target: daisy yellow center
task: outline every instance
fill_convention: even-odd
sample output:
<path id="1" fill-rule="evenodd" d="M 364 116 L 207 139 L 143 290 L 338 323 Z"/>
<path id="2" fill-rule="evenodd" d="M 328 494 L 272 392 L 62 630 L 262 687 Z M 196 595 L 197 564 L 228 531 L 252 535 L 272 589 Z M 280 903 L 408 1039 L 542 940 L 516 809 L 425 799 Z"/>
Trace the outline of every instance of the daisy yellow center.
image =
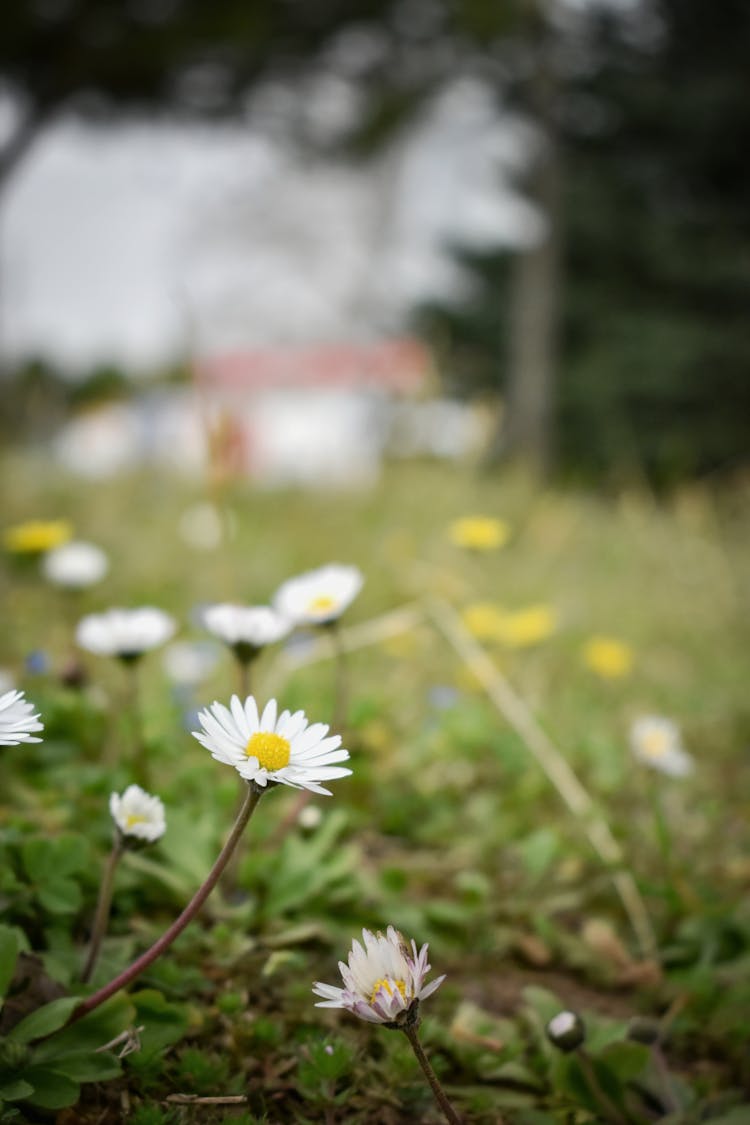
<path id="1" fill-rule="evenodd" d="M 336 607 L 336 602 L 334 598 L 329 595 L 322 594 L 312 598 L 308 604 L 309 611 L 314 612 L 324 612 L 332 610 Z"/>
<path id="2" fill-rule="evenodd" d="M 125 823 L 126 828 L 130 829 L 136 825 L 146 823 L 147 818 L 141 814 L 131 813 L 126 816 Z"/>
<path id="3" fill-rule="evenodd" d="M 659 758 L 665 755 L 668 749 L 668 736 L 662 731 L 652 731 L 645 735 L 643 739 L 643 749 L 646 755 L 651 758 Z"/>
<path id="4" fill-rule="evenodd" d="M 379 978 L 374 984 L 370 996 L 370 1004 L 373 1004 L 381 988 L 385 990 L 390 998 L 394 994 L 394 990 L 398 989 L 403 999 L 406 1000 L 406 986 L 405 981 L 400 979 L 396 980 L 387 978 Z"/>
<path id="5" fill-rule="evenodd" d="M 246 746 L 246 753 L 248 758 L 253 757 L 257 758 L 260 767 L 273 772 L 288 765 L 291 754 L 291 744 L 287 739 L 273 732 L 259 732 L 253 733 Z"/>

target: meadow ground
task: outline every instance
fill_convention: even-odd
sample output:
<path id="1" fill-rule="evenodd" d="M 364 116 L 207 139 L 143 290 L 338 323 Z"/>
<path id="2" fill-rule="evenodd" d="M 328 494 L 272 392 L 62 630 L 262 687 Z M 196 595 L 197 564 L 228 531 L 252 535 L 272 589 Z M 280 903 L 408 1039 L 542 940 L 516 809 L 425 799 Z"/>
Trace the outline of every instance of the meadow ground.
<path id="1" fill-rule="evenodd" d="M 70 481 L 28 455 L 5 459 L 5 526 L 32 518 L 68 518 L 78 536 L 103 546 L 111 569 L 102 583 L 74 596 L 42 583 L 36 564 L 6 554 L 2 564 L 4 623 L 0 660 L 42 715 L 43 742 L 3 747 L 0 838 L 4 919 L 22 947 L 0 1026 L 5 1034 L 24 1011 L 80 986 L 80 969 L 112 832 L 108 797 L 137 779 L 165 802 L 168 828 L 158 844 L 125 853 L 117 872 L 110 926 L 93 984 L 103 984 L 159 935 L 204 879 L 231 825 L 238 798 L 238 777 L 191 738 L 196 710 L 237 690 L 237 671 L 228 652 L 204 649 L 206 674 L 192 686 L 169 678 L 161 649 L 141 661 L 137 718 L 123 666 L 73 649 L 72 628 L 81 614 L 113 605 L 159 605 L 176 615 L 180 640 L 207 641 L 198 607 L 216 601 L 266 602 L 283 579 L 331 560 L 354 564 L 365 574 L 364 588 L 343 618 L 348 686 L 342 730 L 354 773 L 300 811 L 297 793 L 279 786 L 261 801 L 231 870 L 191 928 L 120 998 L 109 1023 L 142 1028 L 139 1048 L 120 1061 L 109 1050 L 94 1083 L 73 1071 L 45 1101 L 0 1083 L 6 1117 L 73 1122 L 434 1122 L 441 1119 L 404 1036 L 313 1005 L 312 982 L 339 983 L 337 965 L 363 927 L 392 925 L 429 947 L 433 970 L 448 979 L 423 1006 L 422 1040 L 458 1113 L 466 1123 L 750 1121 L 750 952 L 748 784 L 750 780 L 747 632 L 747 493 L 690 485 L 662 504 L 637 489 L 607 500 L 575 491 L 534 491 L 521 479 L 418 464 L 391 466 L 374 490 L 359 495 L 264 492 L 239 483 L 212 490 L 152 474 L 95 484 Z M 329 723 L 335 704 L 335 667 L 328 638 L 306 634 L 261 655 L 254 670 L 254 692 Z M 631 723 L 646 714 L 676 721 L 694 769 L 678 779 L 634 759 L 630 746 Z M 507 521 L 508 541 L 485 551 L 462 548 L 449 534 L 453 521 L 475 514 Z M 547 1020 L 565 1007 L 582 1014 L 587 1030 L 584 1052 L 558 1053 L 543 1033 Z M 221 511 L 222 543 L 198 547 L 200 535 L 207 499 Z"/>

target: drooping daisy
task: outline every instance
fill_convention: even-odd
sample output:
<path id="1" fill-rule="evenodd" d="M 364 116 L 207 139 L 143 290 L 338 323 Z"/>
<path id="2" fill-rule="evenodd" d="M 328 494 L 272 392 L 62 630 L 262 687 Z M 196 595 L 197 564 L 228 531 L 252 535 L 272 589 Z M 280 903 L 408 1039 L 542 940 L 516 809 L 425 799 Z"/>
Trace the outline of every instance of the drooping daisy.
<path id="1" fill-rule="evenodd" d="M 34 732 L 43 730 L 43 724 L 39 721 L 39 715 L 34 713 L 33 705 L 25 700 L 23 691 L 17 690 L 9 690 L 0 696 L 0 745 L 16 745 L 22 743 L 32 743 L 41 742 L 40 738 L 34 737 Z"/>
<path id="2" fill-rule="evenodd" d="M 133 609 L 114 608 L 99 614 L 91 614 L 82 618 L 76 629 L 76 642 L 83 648 L 97 655 L 115 656 L 126 661 L 135 660 L 145 652 L 161 645 L 173 635 L 176 627 L 174 619 L 167 613 L 155 607 L 141 607 Z"/>
<path id="3" fill-rule="evenodd" d="M 586 643 L 583 649 L 583 660 L 587 667 L 602 679 L 617 679 L 626 677 L 631 673 L 633 665 L 633 652 L 626 644 L 614 638 L 599 636 L 594 636 Z"/>
<path id="4" fill-rule="evenodd" d="M 166 831 L 165 813 L 163 803 L 159 797 L 149 794 L 137 785 L 132 784 L 120 795 L 113 792 L 110 797 L 110 811 L 116 826 L 122 836 L 155 843 Z"/>
<path id="5" fill-rule="evenodd" d="M 226 603 L 207 606 L 202 615 L 202 621 L 207 630 L 231 648 L 238 660 L 248 662 L 254 659 L 262 648 L 280 640 L 289 633 L 293 623 L 268 606 L 246 606 Z"/>
<path id="6" fill-rule="evenodd" d="M 499 549 L 506 543 L 510 536 L 510 527 L 506 521 L 494 517 L 482 516 L 469 516 L 455 520 L 449 527 L 448 531 L 449 537 L 454 544 L 469 550 L 484 551 Z"/>
<path id="7" fill-rule="evenodd" d="M 233 694 L 229 709 L 217 701 L 197 716 L 203 730 L 193 732 L 194 736 L 217 760 L 234 767 L 244 779 L 262 788 L 275 782 L 325 795 L 332 795 L 319 783 L 349 775 L 352 770 L 335 764 L 348 760 L 349 752 L 341 747 L 341 736 L 328 736 L 328 726 L 321 723 L 309 725 L 303 710 L 291 714 L 287 709 L 279 714 L 276 700 L 270 700 L 260 716 L 255 699 L 249 695 L 243 703 Z"/>
<path id="8" fill-rule="evenodd" d="M 9 552 L 21 555 L 38 555 L 61 545 L 72 538 L 73 529 L 69 521 L 61 519 L 48 521 L 36 520 L 29 521 L 7 528 L 4 533 L 4 545 Z"/>
<path id="9" fill-rule="evenodd" d="M 354 939 L 347 963 L 339 962 L 339 968 L 344 984 L 344 989 L 317 981 L 313 988 L 314 994 L 323 998 L 315 1006 L 330 1008 L 343 1008 L 369 1022 L 398 1026 L 416 1020 L 419 1002 L 430 996 L 445 979 L 444 974 L 425 986 L 424 979 L 431 968 L 427 960 L 428 948 L 427 943 L 418 951 L 414 940 L 408 945 L 402 936 L 393 926 L 389 926 L 385 936 L 381 933 L 374 934 L 365 928 L 362 932 L 364 946 Z"/>
<path id="10" fill-rule="evenodd" d="M 353 565 L 329 564 L 320 568 L 287 580 L 277 591 L 273 599 L 273 604 L 276 611 L 296 625 L 327 625 L 336 621 L 348 607 L 360 591 L 364 581 L 361 571 Z"/>
<path id="11" fill-rule="evenodd" d="M 634 756 L 654 769 L 673 777 L 684 777 L 693 771 L 693 758 L 684 750 L 678 726 L 668 718 L 656 716 L 644 716 L 633 722 L 630 733 L 630 743 Z"/>
<path id="12" fill-rule="evenodd" d="M 53 584 L 68 589 L 84 589 L 100 581 L 108 571 L 108 560 L 106 554 L 96 545 L 82 541 L 72 541 L 55 548 L 45 555 L 42 562 L 42 572 L 45 578 Z"/>

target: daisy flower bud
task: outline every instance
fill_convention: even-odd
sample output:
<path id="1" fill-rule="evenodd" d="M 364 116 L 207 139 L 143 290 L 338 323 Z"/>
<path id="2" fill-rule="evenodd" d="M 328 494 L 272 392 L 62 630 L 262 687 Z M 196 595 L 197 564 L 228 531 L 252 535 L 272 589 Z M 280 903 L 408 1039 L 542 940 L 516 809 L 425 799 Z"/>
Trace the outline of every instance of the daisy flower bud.
<path id="1" fill-rule="evenodd" d="M 553 1045 L 563 1052 L 572 1052 L 582 1045 L 585 1039 L 585 1026 L 582 1019 L 574 1012 L 565 1010 L 559 1013 L 548 1022 L 546 1029 L 547 1037 Z"/>

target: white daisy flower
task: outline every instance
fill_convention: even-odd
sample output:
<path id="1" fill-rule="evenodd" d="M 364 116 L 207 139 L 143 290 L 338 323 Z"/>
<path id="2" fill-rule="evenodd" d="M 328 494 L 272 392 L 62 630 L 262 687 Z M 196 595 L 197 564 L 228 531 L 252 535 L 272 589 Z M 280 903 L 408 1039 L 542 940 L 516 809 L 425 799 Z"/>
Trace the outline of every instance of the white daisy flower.
<path id="1" fill-rule="evenodd" d="M 34 713 L 33 705 L 25 700 L 23 691 L 17 690 L 9 690 L 0 697 L 0 745 L 15 745 L 25 742 L 41 742 L 39 738 L 33 736 L 33 732 L 43 731 L 43 724 L 39 721 L 39 715 Z"/>
<path id="2" fill-rule="evenodd" d="M 262 648 L 280 640 L 290 632 L 293 623 L 268 606 L 245 606 L 225 603 L 208 606 L 202 614 L 202 620 L 206 629 L 232 649 L 240 661 L 251 661 Z"/>
<path id="3" fill-rule="evenodd" d="M 632 752 L 636 758 L 653 768 L 672 777 L 683 777 L 692 772 L 694 764 L 691 756 L 684 750 L 678 726 L 670 719 L 657 716 L 644 716 L 633 722 L 630 733 L 630 741 Z"/>
<path id="4" fill-rule="evenodd" d="M 109 563 L 106 554 L 96 545 L 82 541 L 72 541 L 54 549 L 43 556 L 42 571 L 45 578 L 54 585 L 69 589 L 84 589 L 100 581 L 107 572 Z"/>
<path id="5" fill-rule="evenodd" d="M 290 579 L 283 583 L 274 596 L 273 603 L 276 610 L 297 625 L 326 625 L 336 621 L 352 602 L 361 589 L 364 581 L 363 575 L 357 567 L 337 564 L 330 564 Z"/>
<path id="6" fill-rule="evenodd" d="M 341 988 L 316 981 L 313 989 L 314 994 L 323 998 L 316 1006 L 331 1008 L 344 1008 L 368 1022 L 399 1026 L 414 1020 L 418 1008 L 413 1011 L 413 1006 L 431 995 L 445 979 L 444 974 L 425 986 L 424 979 L 431 968 L 427 960 L 428 944 L 423 945 L 419 953 L 413 939 L 410 948 L 403 937 L 393 926 L 388 926 L 386 936 L 363 929 L 364 948 L 355 938 L 346 964 L 339 962 L 339 968 L 345 987 Z"/>
<path id="7" fill-rule="evenodd" d="M 276 782 L 326 795 L 332 794 L 319 783 L 349 775 L 352 770 L 333 764 L 348 760 L 349 752 L 341 747 L 341 739 L 338 735 L 327 737 L 329 727 L 321 723 L 309 725 L 303 710 L 291 714 L 287 709 L 277 716 L 277 701 L 270 699 L 260 716 L 254 697 L 248 696 L 244 703 L 234 694 L 228 708 L 217 702 L 197 716 L 203 730 L 192 734 L 219 761 L 234 767 L 243 778 L 263 788 L 269 783 Z"/>
<path id="8" fill-rule="evenodd" d="M 119 832 L 125 837 L 132 837 L 136 839 L 151 842 L 158 840 L 165 832 L 166 826 L 164 806 L 160 798 L 149 794 L 137 785 L 132 784 L 120 795 L 113 792 L 110 797 L 110 811 Z"/>
<path id="9" fill-rule="evenodd" d="M 116 656 L 124 660 L 134 660 L 145 652 L 161 645 L 173 635 L 176 627 L 174 619 L 162 610 L 154 607 L 142 607 L 133 609 L 114 608 L 99 614 L 86 615 L 78 624 L 75 637 L 79 646 L 98 655 Z"/>

